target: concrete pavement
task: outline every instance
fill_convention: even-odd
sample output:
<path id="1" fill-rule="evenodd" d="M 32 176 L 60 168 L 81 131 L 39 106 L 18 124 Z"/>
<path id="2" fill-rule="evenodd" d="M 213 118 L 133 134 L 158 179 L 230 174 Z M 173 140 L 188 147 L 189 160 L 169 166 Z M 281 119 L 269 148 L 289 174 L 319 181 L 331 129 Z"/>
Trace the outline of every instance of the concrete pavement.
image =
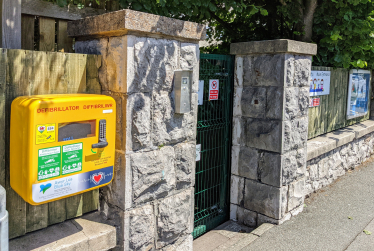
<path id="1" fill-rule="evenodd" d="M 374 250 L 374 162 L 366 164 L 347 174 L 336 181 L 329 186 L 320 190 L 305 201 L 306 206 L 303 212 L 282 225 L 274 227 L 267 231 L 263 235 L 241 250 L 249 251 L 284 250 L 290 251 L 295 250 L 311 250 L 315 251 L 320 250 L 326 251 L 330 250 L 343 251 L 341 250 L 357 251 Z M 371 235 L 364 234 L 363 230 L 371 231 Z"/>

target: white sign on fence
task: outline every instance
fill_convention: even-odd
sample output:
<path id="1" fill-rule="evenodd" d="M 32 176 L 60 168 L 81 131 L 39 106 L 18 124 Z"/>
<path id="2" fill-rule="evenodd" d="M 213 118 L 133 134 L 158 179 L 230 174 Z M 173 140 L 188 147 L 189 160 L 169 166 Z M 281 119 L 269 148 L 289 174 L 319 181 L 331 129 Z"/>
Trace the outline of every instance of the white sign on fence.
<path id="1" fill-rule="evenodd" d="M 327 95 L 329 94 L 330 88 L 331 71 L 311 71 L 310 86 L 310 96 L 314 96 Z"/>
<path id="2" fill-rule="evenodd" d="M 198 105 L 203 105 L 204 91 L 204 80 L 199 80 L 198 96 Z"/>
<path id="3" fill-rule="evenodd" d="M 201 153 L 200 155 L 201 151 L 201 144 L 197 144 L 199 145 L 196 145 L 196 161 L 200 161 L 201 157 Z"/>
<path id="4" fill-rule="evenodd" d="M 217 79 L 213 79 L 215 80 L 209 80 L 209 100 L 218 100 L 219 94 L 219 80 Z"/>

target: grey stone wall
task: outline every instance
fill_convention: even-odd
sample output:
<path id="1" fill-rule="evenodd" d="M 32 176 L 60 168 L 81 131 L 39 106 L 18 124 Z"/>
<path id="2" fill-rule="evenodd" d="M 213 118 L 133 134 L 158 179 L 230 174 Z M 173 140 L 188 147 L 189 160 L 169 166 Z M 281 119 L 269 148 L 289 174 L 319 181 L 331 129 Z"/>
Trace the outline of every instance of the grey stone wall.
<path id="1" fill-rule="evenodd" d="M 102 54 L 103 60 L 99 75 L 103 93 L 114 97 L 117 103 L 117 125 L 115 173 L 113 182 L 101 190 L 101 209 L 108 219 L 116 222 L 117 228 L 118 250 L 192 250 L 193 212 L 193 190 L 195 175 L 195 161 L 197 110 L 197 98 L 199 67 L 199 47 L 197 43 L 185 43 L 177 40 L 126 35 L 121 37 L 113 37 L 80 41 L 75 42 L 76 53 Z M 193 78 L 192 111 L 185 114 L 174 114 L 173 72 L 178 69 L 193 70 Z"/>
<path id="2" fill-rule="evenodd" d="M 307 165 L 305 187 L 304 194 L 308 195 L 330 184 L 339 177 L 343 175 L 348 171 L 353 169 L 369 159 L 374 153 L 374 134 L 373 132 L 354 140 L 333 150 L 319 156 L 308 161 Z"/>
<path id="3" fill-rule="evenodd" d="M 311 56 L 288 53 L 282 49 L 278 54 L 275 47 L 272 54 L 262 54 L 256 49 L 268 47 L 260 43 L 271 43 L 271 41 L 264 41 L 253 44 L 239 43 L 233 47 L 236 54 L 234 102 L 231 195 L 231 218 L 251 227 L 267 222 L 279 224 L 301 211 L 303 207 L 306 163 L 307 152 L 306 150 L 308 123 L 309 89 L 308 85 L 311 68 Z M 287 46 L 288 40 L 277 41 Z M 241 54 L 239 46 L 243 46 L 243 56 Z M 310 44 L 300 43 L 307 48 Z M 250 50 L 254 50 L 252 55 Z"/>

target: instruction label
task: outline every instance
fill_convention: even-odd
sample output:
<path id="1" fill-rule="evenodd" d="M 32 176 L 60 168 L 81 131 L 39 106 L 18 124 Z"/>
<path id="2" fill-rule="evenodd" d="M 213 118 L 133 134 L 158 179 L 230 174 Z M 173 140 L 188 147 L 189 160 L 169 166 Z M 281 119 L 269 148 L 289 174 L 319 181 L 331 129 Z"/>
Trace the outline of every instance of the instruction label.
<path id="1" fill-rule="evenodd" d="M 107 184 L 112 180 L 113 176 L 113 166 L 112 166 L 84 173 L 75 174 L 70 176 L 60 178 L 35 184 L 32 185 L 32 198 L 34 202 L 38 203 L 62 197 L 66 196 L 100 186 Z"/>
<path id="2" fill-rule="evenodd" d="M 38 152 L 38 180 L 42 180 L 51 178 L 56 177 L 60 175 L 61 153 L 61 149 L 59 145 L 58 147 L 56 147 L 41 149 Z"/>
<path id="3" fill-rule="evenodd" d="M 55 142 L 56 137 L 56 131 L 55 124 L 45 124 L 43 125 L 37 125 L 36 128 L 36 145 L 41 144 Z"/>
<path id="4" fill-rule="evenodd" d="M 62 175 L 68 174 L 81 171 L 82 169 L 82 155 L 83 143 L 76 143 L 78 144 L 74 144 L 66 145 L 62 146 Z"/>

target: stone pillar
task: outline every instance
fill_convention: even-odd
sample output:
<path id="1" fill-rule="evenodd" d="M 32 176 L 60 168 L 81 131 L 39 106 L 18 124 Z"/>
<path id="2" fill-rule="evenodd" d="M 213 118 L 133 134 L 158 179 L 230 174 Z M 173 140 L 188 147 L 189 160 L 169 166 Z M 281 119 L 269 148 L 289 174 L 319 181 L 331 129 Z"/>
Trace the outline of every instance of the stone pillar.
<path id="1" fill-rule="evenodd" d="M 114 180 L 110 185 L 101 190 L 101 210 L 117 227 L 118 250 L 192 250 L 192 245 L 194 189 L 197 110 L 197 99 L 199 68 L 199 40 L 205 39 L 205 26 L 197 24 L 129 10 L 123 10 L 68 23 L 68 34 L 76 38 L 75 49 L 77 53 L 96 54 L 102 55 L 102 61 L 99 72 L 102 93 L 114 97 L 117 103 L 117 114 L 116 159 Z M 174 114 L 174 106 L 173 79 L 175 70 L 193 70 L 193 79 L 191 112 L 183 114 Z"/>
<path id="2" fill-rule="evenodd" d="M 279 224 L 303 210 L 304 197 L 303 193 L 306 168 L 306 152 L 308 129 L 309 84 L 312 55 L 316 55 L 317 45 L 284 39 L 267 41 L 238 43 L 231 44 L 231 54 L 236 54 L 234 104 L 231 193 L 231 217 L 246 225 L 253 227 L 264 222 Z"/>

